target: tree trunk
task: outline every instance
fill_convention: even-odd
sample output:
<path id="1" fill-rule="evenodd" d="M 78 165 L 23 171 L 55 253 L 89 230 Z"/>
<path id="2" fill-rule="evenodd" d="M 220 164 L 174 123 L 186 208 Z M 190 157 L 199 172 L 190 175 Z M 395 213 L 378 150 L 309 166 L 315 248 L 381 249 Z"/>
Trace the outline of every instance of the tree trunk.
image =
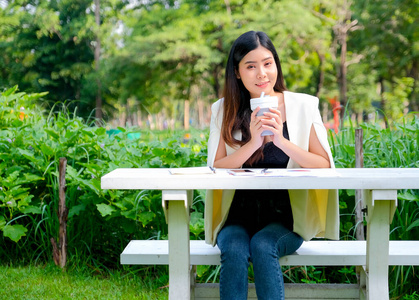
<path id="1" fill-rule="evenodd" d="M 346 65 L 347 45 L 347 36 L 346 32 L 342 32 L 341 41 L 341 46 L 340 65 L 339 80 L 340 102 L 342 106 L 341 113 L 341 120 L 345 119 L 344 118 L 347 100 L 347 69 Z"/>
<path id="2" fill-rule="evenodd" d="M 328 123 L 328 115 L 329 111 L 328 107 L 328 103 L 324 102 L 323 101 L 322 108 L 322 116 L 323 122 L 324 124 Z"/>
<path id="3" fill-rule="evenodd" d="M 100 0 L 94 0 L 95 6 L 95 21 L 97 26 L 96 41 L 96 45 L 94 53 L 95 64 L 97 89 L 96 100 L 96 108 L 95 113 L 96 121 L 97 125 L 101 125 L 103 117 L 102 107 L 101 86 L 101 82 L 99 76 L 100 55 L 101 47 L 100 32 L 99 34 L 100 28 Z"/>
<path id="4" fill-rule="evenodd" d="M 66 206 L 65 192 L 66 190 L 66 183 L 65 179 L 67 159 L 65 158 L 60 158 L 59 167 L 59 205 L 58 209 L 59 231 L 59 246 L 57 246 L 56 241 L 51 237 L 51 241 L 53 248 L 53 257 L 55 264 L 60 266 L 64 271 L 66 266 L 67 256 L 67 224 L 68 210 Z"/>
<path id="5" fill-rule="evenodd" d="M 60 227 L 59 231 L 60 245 L 60 267 L 63 268 L 65 267 L 67 258 L 67 231 L 66 233 L 67 225 L 67 221 L 68 211 L 66 205 L 66 198 L 65 194 L 66 188 L 66 179 L 65 181 L 67 158 L 60 158 L 59 177 L 59 219 Z"/>
<path id="6" fill-rule="evenodd" d="M 387 117 L 385 113 L 386 101 L 384 95 L 385 89 L 384 82 L 384 78 L 382 77 L 381 76 L 379 80 L 380 86 L 380 99 L 381 97 L 380 105 L 383 112 L 383 118 L 385 122 L 385 127 L 388 128 L 389 126 Z"/>
<path id="7" fill-rule="evenodd" d="M 337 36 L 337 39 L 340 45 L 340 59 L 338 73 L 339 95 L 339 101 L 342 106 L 340 112 L 340 116 L 343 121 L 344 118 L 347 100 L 347 94 L 346 96 L 347 88 L 347 81 L 346 83 L 347 71 L 346 59 L 347 57 L 347 33 L 349 29 L 348 24 L 351 18 L 350 5 L 346 0 L 344 0 L 339 9 L 338 7 L 338 15 L 339 21 L 335 28 L 335 32 Z"/>
<path id="8" fill-rule="evenodd" d="M 226 8 L 228 15 L 232 16 L 231 15 L 231 9 L 229 0 L 224 0 L 225 6 L 226 4 Z"/>
<path id="9" fill-rule="evenodd" d="M 347 57 L 347 48 L 348 32 L 356 30 L 362 27 L 358 26 L 357 27 L 358 21 L 356 20 L 351 21 L 352 15 L 351 8 L 352 0 L 345 0 L 340 4 L 338 4 L 338 16 L 339 20 L 334 27 L 334 32 L 341 47 L 339 68 L 338 73 L 339 93 L 340 91 L 339 99 L 342 106 L 340 113 L 341 113 L 341 120 L 346 113 L 345 111 L 347 103 L 347 70 L 348 66 Z"/>
<path id="10" fill-rule="evenodd" d="M 419 64 L 418 60 L 414 60 L 410 72 L 409 76 L 413 78 L 414 80 L 412 91 L 409 102 L 410 104 L 410 110 L 413 111 L 419 111 L 419 103 L 416 92 L 416 88 L 419 76 Z"/>
<path id="11" fill-rule="evenodd" d="M 125 126 L 130 126 L 130 112 L 129 99 L 127 99 L 126 102 L 125 106 L 126 118 L 124 125 Z"/>
<path id="12" fill-rule="evenodd" d="M 198 120 L 199 128 L 204 128 L 205 126 L 204 108 L 204 104 L 202 100 L 198 100 L 197 102 L 198 108 Z"/>
<path id="13" fill-rule="evenodd" d="M 215 66 L 212 72 L 214 81 L 213 85 L 212 85 L 214 93 L 215 93 L 216 97 L 220 98 L 222 94 L 221 88 L 220 85 L 220 81 L 218 77 L 218 66 Z"/>
<path id="14" fill-rule="evenodd" d="M 362 190 L 357 189 L 355 192 L 356 207 L 355 208 L 356 216 L 355 214 L 356 224 L 356 236 L 357 240 L 365 240 L 364 222 L 363 211 L 364 204 L 362 200 Z M 356 163 L 355 168 L 363 168 L 364 163 L 363 156 L 363 129 L 356 129 L 355 134 L 355 155 Z"/>
<path id="15" fill-rule="evenodd" d="M 318 55 L 320 61 L 319 72 L 319 76 L 317 85 L 316 96 L 318 99 L 320 96 L 321 90 L 323 86 L 324 82 L 324 63 L 325 57 L 317 51 L 317 55 Z"/>
<path id="16" fill-rule="evenodd" d="M 189 130 L 189 122 L 190 102 L 189 100 L 185 100 L 184 103 L 184 128 L 185 130 Z"/>

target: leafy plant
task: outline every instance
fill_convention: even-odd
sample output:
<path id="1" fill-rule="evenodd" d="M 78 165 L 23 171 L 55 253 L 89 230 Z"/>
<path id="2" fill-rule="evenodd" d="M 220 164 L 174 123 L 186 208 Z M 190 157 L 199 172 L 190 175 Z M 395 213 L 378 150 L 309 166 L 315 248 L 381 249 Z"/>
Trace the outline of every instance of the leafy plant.
<path id="1" fill-rule="evenodd" d="M 171 167 L 200 166 L 206 164 L 206 136 L 200 132 L 190 132 L 187 139 L 183 138 L 184 133 L 164 132 L 160 134 L 163 138 L 133 129 L 118 128 L 117 132 L 111 132 L 87 122 L 71 113 L 63 106 L 59 109 L 55 108 L 48 115 L 32 104 L 34 100 L 42 98 L 44 94 L 29 95 L 17 92 L 17 86 L 2 93 L 0 99 L 0 127 L 0 229 L 3 233 L 1 239 L 0 262 L 10 262 L 17 259 L 28 261 L 49 261 L 51 251 L 50 237 L 58 237 L 58 169 L 60 157 L 67 157 L 66 184 L 66 204 L 69 210 L 68 217 L 68 249 L 70 258 L 85 257 L 85 261 L 95 269 L 115 268 L 121 252 L 130 239 L 167 238 L 167 227 L 161 205 L 161 191 L 132 191 L 102 190 L 100 186 L 100 178 L 105 174 L 119 167 Z M 197 220 L 191 225 L 196 238 L 203 234 L 202 211 L 193 213 Z M 202 195 L 197 191 L 195 209 L 203 209 Z"/>

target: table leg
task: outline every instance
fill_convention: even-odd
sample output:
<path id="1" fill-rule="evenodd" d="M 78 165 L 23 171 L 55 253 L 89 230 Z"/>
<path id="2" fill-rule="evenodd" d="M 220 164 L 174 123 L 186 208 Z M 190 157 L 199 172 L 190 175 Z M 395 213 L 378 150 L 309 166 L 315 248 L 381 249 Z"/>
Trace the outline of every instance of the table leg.
<path id="1" fill-rule="evenodd" d="M 167 192 L 163 191 L 163 199 L 165 203 L 166 214 L 168 226 L 169 244 L 169 300 L 191 299 L 190 288 L 190 249 L 189 245 L 190 241 L 189 236 L 189 207 L 187 198 L 187 191 Z"/>
<path id="2" fill-rule="evenodd" d="M 366 283 L 367 299 L 374 300 L 389 300 L 388 273 L 389 239 L 389 229 L 397 197 L 397 191 L 371 191 L 367 198 L 368 207 L 367 228 L 367 246 L 366 269 Z"/>

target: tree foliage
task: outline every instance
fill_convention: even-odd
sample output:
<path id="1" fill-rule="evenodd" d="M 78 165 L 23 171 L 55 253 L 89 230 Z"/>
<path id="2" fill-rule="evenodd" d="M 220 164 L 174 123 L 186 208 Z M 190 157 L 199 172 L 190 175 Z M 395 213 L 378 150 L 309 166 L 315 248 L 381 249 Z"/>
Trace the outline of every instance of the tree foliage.
<path id="1" fill-rule="evenodd" d="M 208 105 L 222 95 L 224 65 L 232 42 L 242 33 L 249 30 L 263 30 L 270 36 L 277 48 L 289 90 L 316 94 L 326 105 L 328 99 L 341 96 L 349 111 L 361 117 L 379 108 L 390 118 L 398 118 L 409 110 L 419 110 L 418 91 L 418 33 L 416 24 L 418 20 L 418 0 L 376 1 L 346 0 L 338 3 L 331 0 L 265 0 L 232 0 L 134 1 L 100 0 L 100 26 L 95 23 L 93 0 L 64 0 L 8 1 L 2 0 L 0 6 L 0 88 L 18 84 L 21 90 L 32 92 L 48 91 L 51 101 L 72 101 L 70 105 L 77 105 L 81 113 L 87 117 L 95 106 L 95 97 L 98 92 L 104 100 L 104 109 L 109 118 L 125 115 L 124 122 L 135 115 L 162 115 L 173 124 L 180 122 L 184 100 L 190 101 L 195 112 L 198 105 Z M 97 46 L 100 40 L 100 60 L 94 61 L 94 51 Z"/>

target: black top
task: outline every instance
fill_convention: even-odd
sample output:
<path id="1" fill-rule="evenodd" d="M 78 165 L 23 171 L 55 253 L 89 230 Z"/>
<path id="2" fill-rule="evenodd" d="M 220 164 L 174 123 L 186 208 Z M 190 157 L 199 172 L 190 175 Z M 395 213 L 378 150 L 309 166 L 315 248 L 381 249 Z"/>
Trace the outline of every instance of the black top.
<path id="1" fill-rule="evenodd" d="M 270 190 L 236 190 L 230 210 L 225 225 L 239 224 L 247 228 L 249 234 L 253 235 L 260 230 L 269 224 L 275 222 L 279 222 L 291 230 L 293 227 L 293 219 L 288 190 Z M 269 142 L 264 145 L 263 152 L 263 158 L 252 166 L 255 168 L 286 168 L 290 158 L 280 149 L 273 144 L 273 142 Z M 286 121 L 283 124 L 283 134 L 285 138 L 289 140 L 289 138 Z"/>

